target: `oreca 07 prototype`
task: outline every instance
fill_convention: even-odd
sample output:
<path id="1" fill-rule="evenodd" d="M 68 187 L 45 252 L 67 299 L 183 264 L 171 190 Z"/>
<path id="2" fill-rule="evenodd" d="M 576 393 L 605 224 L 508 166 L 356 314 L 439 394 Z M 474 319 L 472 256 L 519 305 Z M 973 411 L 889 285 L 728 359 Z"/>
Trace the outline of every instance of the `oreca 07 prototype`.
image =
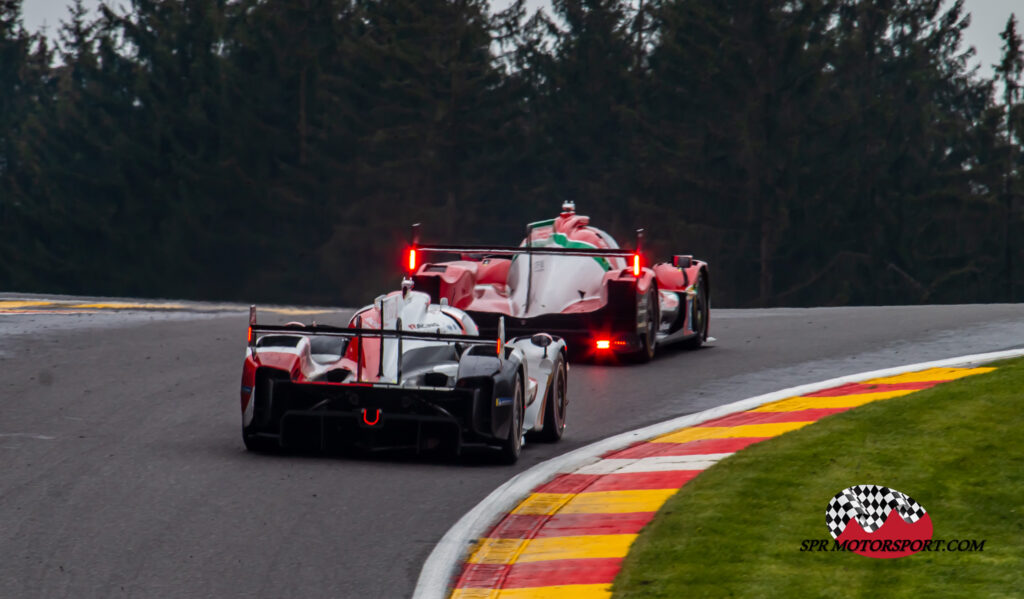
<path id="1" fill-rule="evenodd" d="M 281 326 L 259 325 L 252 307 L 241 387 L 242 434 L 248 450 L 267 451 L 288 448 L 323 450 L 354 448 L 366 450 L 401 449 L 417 451 L 447 448 L 456 453 L 475 448 L 491 449 L 506 464 L 517 461 L 526 432 L 538 440 L 557 441 L 565 429 L 568 371 L 563 340 L 545 333 L 506 340 L 500 321 L 496 338 L 481 338 L 472 316 L 442 300 L 432 304 L 427 294 L 411 290 L 411 281 L 406 280 L 401 291 L 392 292 L 357 312 L 346 327 L 293 323 Z"/>
<path id="2" fill-rule="evenodd" d="M 419 244 L 418 226 L 414 226 L 412 246 L 409 250 L 407 267 L 413 275 L 416 289 L 427 292 L 436 301 L 443 299 L 471 315 L 485 333 L 493 332 L 502 318 L 511 333 L 522 334 L 543 331 L 566 338 L 571 348 L 592 353 L 617 353 L 643 361 L 653 358 L 657 345 L 679 342 L 697 348 L 708 339 L 710 312 L 709 265 L 688 255 L 674 255 L 671 261 L 646 266 L 641 245 L 643 232 L 639 230 L 635 249 L 623 249 L 609 233 L 590 225 L 590 218 L 576 214 L 574 203 L 566 202 L 557 218 L 528 224 L 526 236 L 519 246 L 430 244 Z M 420 257 L 440 254 L 455 254 L 456 260 L 431 262 Z"/>

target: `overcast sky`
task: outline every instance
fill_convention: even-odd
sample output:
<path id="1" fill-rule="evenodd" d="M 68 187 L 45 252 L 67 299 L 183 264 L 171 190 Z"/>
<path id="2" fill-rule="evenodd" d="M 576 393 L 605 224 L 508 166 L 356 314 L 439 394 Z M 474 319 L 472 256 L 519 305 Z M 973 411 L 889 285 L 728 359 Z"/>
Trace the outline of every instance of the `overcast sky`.
<path id="1" fill-rule="evenodd" d="M 982 75 L 991 76 L 991 66 L 999 60 L 1002 42 L 998 35 L 1003 28 L 1011 12 L 1016 12 L 1019 20 L 1024 16 L 1024 0 L 966 0 L 965 6 L 972 15 L 972 23 L 966 34 L 966 43 L 975 47 L 977 51 L 975 62 L 983 66 Z M 34 32 L 45 25 L 52 36 L 62 19 L 66 19 L 68 0 L 24 0 L 23 9 L 25 27 Z M 549 0 L 528 0 L 527 4 L 532 8 L 549 7 Z M 511 0 L 491 0 L 492 6 L 503 9 Z M 100 0 L 85 0 L 86 6 L 93 8 L 98 6 Z M 114 4 L 128 4 L 123 0 L 115 0 Z"/>

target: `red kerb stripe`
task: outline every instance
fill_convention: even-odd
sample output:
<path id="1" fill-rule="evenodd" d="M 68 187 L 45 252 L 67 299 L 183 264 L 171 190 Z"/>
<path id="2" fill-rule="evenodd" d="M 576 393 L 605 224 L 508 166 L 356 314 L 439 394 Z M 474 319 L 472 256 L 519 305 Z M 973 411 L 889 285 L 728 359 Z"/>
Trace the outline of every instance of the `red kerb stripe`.
<path id="1" fill-rule="evenodd" d="M 495 588 L 500 582 L 505 573 L 509 569 L 509 565 L 497 564 L 478 564 L 466 563 L 455 585 L 456 588 Z"/>
<path id="2" fill-rule="evenodd" d="M 556 514 L 550 517 L 539 530 L 536 534 L 536 538 L 563 536 L 602 535 L 623 534 L 637 534 L 654 516 L 656 512 L 636 512 L 634 513 L 606 514 Z"/>
<path id="3" fill-rule="evenodd" d="M 590 558 L 588 559 L 576 559 L 530 562 L 512 565 L 501 588 L 519 588 L 564 585 L 611 584 L 621 567 L 622 558 Z"/>
<path id="4" fill-rule="evenodd" d="M 677 489 L 699 474 L 700 470 L 677 470 L 673 471 L 639 472 L 635 473 L 617 473 L 600 476 L 594 483 L 587 487 L 586 492 L 623 490 L 662 489 Z"/>
<path id="5" fill-rule="evenodd" d="M 861 383 L 849 383 L 836 387 L 802 395 L 804 397 L 829 397 L 903 390 L 918 390 L 930 388 L 944 381 L 925 381 L 923 382 L 912 382 L 885 384 Z"/>
<path id="6" fill-rule="evenodd" d="M 752 444 L 765 440 L 770 437 L 708 439 L 681 443 L 658 443 L 644 442 L 606 455 L 603 457 L 619 459 L 682 455 L 691 455 L 717 453 L 729 453 L 738 451 Z"/>
<path id="7" fill-rule="evenodd" d="M 656 512 L 638 512 L 618 514 L 556 514 L 552 516 L 517 514 L 506 515 L 486 536 L 490 538 L 522 538 L 568 536 L 624 534 L 637 534 L 650 520 Z"/>
<path id="8" fill-rule="evenodd" d="M 500 588 L 521 588 L 581 584 L 611 584 L 621 567 L 622 558 L 590 558 L 584 559 L 554 560 L 503 565 L 491 564 L 466 564 L 456 584 L 456 588 Z"/>
<path id="9" fill-rule="evenodd" d="M 581 492 L 598 479 L 599 475 L 577 474 L 563 474 L 558 476 L 551 481 L 535 488 L 532 493 L 577 493 Z"/>
<path id="10" fill-rule="evenodd" d="M 743 412 L 734 414 L 700 424 L 698 427 L 715 427 L 773 423 L 796 422 L 805 422 L 816 421 L 827 416 L 850 409 L 851 408 L 819 408 L 782 412 Z"/>

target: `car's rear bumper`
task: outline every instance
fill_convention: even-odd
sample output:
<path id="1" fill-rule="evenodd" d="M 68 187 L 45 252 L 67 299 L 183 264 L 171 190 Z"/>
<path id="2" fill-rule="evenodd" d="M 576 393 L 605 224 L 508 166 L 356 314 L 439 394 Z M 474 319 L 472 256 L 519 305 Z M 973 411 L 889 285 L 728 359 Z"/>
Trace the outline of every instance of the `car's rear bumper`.
<path id="1" fill-rule="evenodd" d="M 304 450 L 398 450 L 425 451 L 445 448 L 458 452 L 471 447 L 493 447 L 499 443 L 488 434 L 490 413 L 483 404 L 491 399 L 487 390 L 476 388 L 456 389 L 404 388 L 384 386 L 299 383 L 277 379 L 258 386 L 253 421 L 245 433 L 271 441 L 276 439 L 281 447 Z"/>
<path id="2" fill-rule="evenodd" d="M 582 313 L 540 315 L 532 318 L 521 318 L 497 313 L 468 311 L 480 329 L 482 335 L 493 336 L 497 334 L 499 319 L 504 315 L 506 338 L 527 336 L 542 332 L 563 338 L 571 349 L 595 347 L 598 341 L 608 341 L 612 351 L 639 351 L 640 345 L 635 314 L 628 314 L 626 319 L 606 307 L 598 311 Z"/>

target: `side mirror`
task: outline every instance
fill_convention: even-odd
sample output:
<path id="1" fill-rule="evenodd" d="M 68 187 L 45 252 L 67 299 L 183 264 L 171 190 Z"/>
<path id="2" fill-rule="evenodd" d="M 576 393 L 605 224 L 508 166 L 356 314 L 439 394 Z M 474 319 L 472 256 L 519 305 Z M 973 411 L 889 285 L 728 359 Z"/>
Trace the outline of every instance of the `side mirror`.
<path id="1" fill-rule="evenodd" d="M 693 255 L 673 255 L 673 266 L 680 268 L 689 268 L 693 263 Z"/>

